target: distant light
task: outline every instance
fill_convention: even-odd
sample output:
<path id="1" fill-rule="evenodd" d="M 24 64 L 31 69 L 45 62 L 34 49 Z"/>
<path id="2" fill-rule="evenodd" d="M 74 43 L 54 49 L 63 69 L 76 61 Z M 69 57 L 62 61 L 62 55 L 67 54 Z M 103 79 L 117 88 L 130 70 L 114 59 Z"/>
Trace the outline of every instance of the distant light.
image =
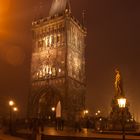
<path id="1" fill-rule="evenodd" d="M 88 114 L 90 112 L 87 110 L 85 110 L 85 113 Z"/>
<path id="2" fill-rule="evenodd" d="M 84 110 L 84 114 L 88 114 L 90 112 L 88 110 Z"/>
<path id="3" fill-rule="evenodd" d="M 14 112 L 17 112 L 18 110 L 17 106 L 16 108 L 15 106 L 13 109 Z"/>
<path id="4" fill-rule="evenodd" d="M 55 107 L 52 107 L 52 111 L 54 112 L 55 111 Z"/>
<path id="5" fill-rule="evenodd" d="M 58 71 L 59 71 L 60 74 L 61 71 L 60 67 Z"/>
<path id="6" fill-rule="evenodd" d="M 96 117 L 98 114 L 99 113 L 95 113 Z"/>
<path id="7" fill-rule="evenodd" d="M 101 111 L 99 109 L 97 113 L 99 113 L 100 115 Z"/>
<path id="8" fill-rule="evenodd" d="M 14 101 L 12 100 L 9 101 L 9 106 L 13 106 L 14 105 Z"/>

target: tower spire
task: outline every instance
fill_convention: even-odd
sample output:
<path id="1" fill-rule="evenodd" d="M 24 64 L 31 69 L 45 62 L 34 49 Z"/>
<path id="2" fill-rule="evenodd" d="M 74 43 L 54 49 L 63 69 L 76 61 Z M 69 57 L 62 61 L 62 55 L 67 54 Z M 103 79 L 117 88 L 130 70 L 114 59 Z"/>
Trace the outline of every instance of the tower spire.
<path id="1" fill-rule="evenodd" d="M 53 0 L 52 4 L 50 9 L 49 16 L 54 16 L 58 14 L 60 14 L 64 12 L 66 11 L 64 10 L 69 10 L 67 11 L 71 12 L 71 9 L 70 0 Z"/>

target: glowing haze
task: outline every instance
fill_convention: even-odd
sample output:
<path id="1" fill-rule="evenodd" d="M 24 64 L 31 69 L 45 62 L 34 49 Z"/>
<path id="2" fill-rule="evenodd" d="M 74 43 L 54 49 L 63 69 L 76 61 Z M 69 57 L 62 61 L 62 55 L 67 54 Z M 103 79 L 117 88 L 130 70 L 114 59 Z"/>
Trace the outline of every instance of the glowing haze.
<path id="1" fill-rule="evenodd" d="M 139 19 L 140 11 L 140 1 L 130 0 L 105 0 L 101 1 L 97 0 L 71 0 L 72 7 L 71 5 L 73 15 L 80 20 L 82 19 L 82 12 L 84 8 L 86 11 L 85 21 L 88 32 L 86 55 L 87 88 L 86 100 L 89 111 L 94 113 L 98 110 L 107 115 L 109 113 L 111 100 L 115 91 L 114 88 L 115 68 L 119 69 L 123 78 L 124 90 L 127 100 L 130 104 L 131 112 L 137 120 L 140 114 L 139 108 L 140 104 L 139 100 L 140 98 L 140 90 L 139 86 L 140 80 L 140 43 L 139 39 L 140 27 L 140 17 Z M 0 93 L 1 99 L 0 104 L 5 105 L 11 96 L 17 101 L 21 109 L 19 109 L 24 115 L 27 105 L 27 100 L 30 84 L 30 60 L 32 45 L 31 23 L 33 19 L 43 16 L 48 15 L 52 0 L 43 0 L 42 11 L 39 10 L 39 0 L 21 0 L 15 1 L 11 0 L 0 0 L 0 69 Z"/>

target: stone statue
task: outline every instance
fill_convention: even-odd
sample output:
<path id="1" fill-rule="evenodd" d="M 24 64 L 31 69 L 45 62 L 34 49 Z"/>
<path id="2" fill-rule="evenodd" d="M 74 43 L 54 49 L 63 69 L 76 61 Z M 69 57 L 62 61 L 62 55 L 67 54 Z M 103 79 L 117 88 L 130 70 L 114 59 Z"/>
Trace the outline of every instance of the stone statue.
<path id="1" fill-rule="evenodd" d="M 122 95 L 122 82 L 120 73 L 118 69 L 115 69 L 116 76 L 115 77 L 115 88 L 117 96 L 118 96 Z"/>

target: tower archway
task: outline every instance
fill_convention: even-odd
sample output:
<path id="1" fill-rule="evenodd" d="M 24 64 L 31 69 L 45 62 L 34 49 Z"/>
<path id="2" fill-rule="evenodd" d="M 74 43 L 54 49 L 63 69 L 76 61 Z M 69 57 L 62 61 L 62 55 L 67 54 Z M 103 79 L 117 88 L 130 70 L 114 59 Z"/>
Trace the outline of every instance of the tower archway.
<path id="1" fill-rule="evenodd" d="M 33 108 L 34 112 L 34 114 L 38 115 L 35 117 L 41 118 L 50 119 L 52 118 L 52 114 L 54 118 L 55 109 L 57 105 L 58 102 L 61 101 L 62 101 L 62 99 L 58 90 L 52 87 L 48 87 L 46 88 L 40 89 L 34 98 L 33 102 L 34 106 Z"/>

